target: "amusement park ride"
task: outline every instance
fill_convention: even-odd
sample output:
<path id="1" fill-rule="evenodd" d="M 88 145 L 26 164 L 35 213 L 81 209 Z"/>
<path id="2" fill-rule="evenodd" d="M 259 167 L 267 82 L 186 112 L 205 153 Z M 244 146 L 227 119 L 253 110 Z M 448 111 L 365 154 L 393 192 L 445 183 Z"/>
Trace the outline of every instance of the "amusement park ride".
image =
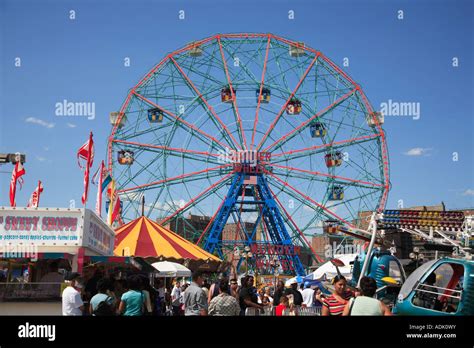
<path id="1" fill-rule="evenodd" d="M 325 230 L 331 233 L 346 233 L 367 241 L 370 235 L 370 243 L 366 251 L 362 252 L 354 261 L 351 285 L 357 286 L 362 276 L 369 276 L 375 279 L 378 287 L 377 296 L 387 302 L 393 309 L 394 313 L 401 315 L 474 315 L 474 263 L 472 259 L 474 222 L 474 216 L 465 216 L 462 211 L 386 210 L 379 214 L 372 214 L 368 232 L 358 229 L 352 230 L 334 223 Z M 425 248 L 452 252 L 452 256 L 433 260 L 423 264 L 418 268 L 407 278 L 400 262 L 394 255 L 395 251 L 393 246 L 386 250 L 373 247 L 376 242 L 381 246 L 389 244 L 386 238 L 386 232 L 395 229 L 412 235 L 426 242 Z"/>
<path id="2" fill-rule="evenodd" d="M 361 222 L 357 212 L 364 210 L 380 211 L 384 208 L 389 186 L 389 165 L 381 114 L 373 110 L 360 86 L 322 53 L 303 44 L 270 34 L 244 34 L 219 34 L 190 44 L 168 55 L 145 75 L 130 91 L 120 110 L 111 114 L 113 128 L 108 144 L 108 166 L 115 180 L 123 206 L 121 218 L 125 223 L 140 214 L 141 197 L 145 194 L 152 199 L 146 209 L 146 215 L 163 224 L 182 224 L 193 233 L 193 239 L 207 249 L 223 258 L 232 254 L 235 246 L 276 245 L 285 249 L 297 247 L 312 249 L 304 234 L 311 229 L 320 228 L 325 221 L 335 221 L 353 229 Z M 280 263 L 288 265 L 288 272 L 304 275 L 305 270 L 297 252 L 278 254 Z M 186 221 L 186 214 L 213 216 L 205 230 L 198 230 Z M 236 226 L 230 234 L 225 226 Z M 259 255 L 266 260 L 275 255 Z"/>
<path id="3" fill-rule="evenodd" d="M 258 245 L 261 250 L 292 250 L 277 254 L 279 263 L 288 265 L 288 272 L 302 276 L 306 273 L 297 251 L 301 247 L 312 249 L 304 233 L 321 226 L 326 233 L 342 233 L 368 241 L 368 249 L 354 263 L 354 286 L 364 274 L 376 278 L 381 297 L 388 292 L 387 287 L 403 284 L 396 306 L 398 313 L 410 312 L 414 296 L 424 291 L 426 276 L 446 263 L 452 270 L 449 282 L 444 284 L 442 301 L 458 300 L 457 311 L 472 313 L 473 293 L 473 262 L 471 256 L 472 219 L 458 213 L 431 213 L 402 210 L 384 210 L 389 188 L 389 165 L 382 114 L 373 110 L 361 87 L 321 52 L 303 44 L 271 34 L 218 34 L 189 44 L 167 55 L 130 90 L 120 110 L 111 114 L 112 131 L 108 143 L 108 168 L 115 180 L 123 206 L 119 221 L 127 222 L 141 214 L 144 193 L 152 200 L 145 208 L 145 215 L 163 224 L 179 224 L 192 231 L 192 239 L 209 251 L 224 259 L 235 254 L 235 248 L 242 247 L 247 250 Z M 376 249 L 375 245 L 389 248 L 391 244 L 385 237 L 385 231 L 395 228 L 427 240 L 433 245 L 454 247 L 458 257 L 424 264 L 407 279 L 393 252 Z M 191 214 L 211 217 L 205 229 L 197 230 L 185 217 Z M 361 229 L 361 211 L 374 211 L 368 230 Z M 270 262 L 276 257 L 274 252 L 258 255 Z M 231 217 L 235 229 L 227 231 Z"/>

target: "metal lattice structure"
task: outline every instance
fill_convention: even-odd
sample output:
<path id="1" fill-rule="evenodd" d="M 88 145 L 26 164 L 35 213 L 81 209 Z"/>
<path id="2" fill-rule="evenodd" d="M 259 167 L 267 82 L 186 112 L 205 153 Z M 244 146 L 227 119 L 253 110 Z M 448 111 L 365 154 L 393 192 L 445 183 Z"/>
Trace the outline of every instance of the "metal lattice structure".
<path id="1" fill-rule="evenodd" d="M 270 34 L 219 34 L 190 44 L 168 55 L 145 75 L 130 91 L 115 119 L 108 145 L 108 164 L 123 202 L 122 219 L 126 222 L 141 215 L 141 195 L 147 195 L 146 215 L 164 224 L 186 219 L 188 213 L 212 217 L 204 230 L 193 230 L 194 238 L 220 254 L 227 245 L 230 249 L 239 242 L 247 245 L 253 232 L 245 230 L 246 223 L 251 222 L 259 232 L 258 242 L 276 243 L 272 229 L 263 210 L 270 204 L 275 204 L 277 213 L 270 218 L 282 221 L 277 224 L 289 234 L 278 237 L 293 245 L 308 245 L 304 234 L 320 228 L 326 220 L 350 227 L 358 225 L 360 210 L 380 211 L 384 208 L 389 188 L 389 165 L 381 115 L 373 110 L 360 86 L 322 53 L 303 44 Z M 226 216 L 234 220 L 235 234 L 232 238 L 223 233 L 227 220 L 217 227 L 216 220 L 235 188 L 232 207 Z M 271 199 L 263 205 L 259 203 L 267 192 Z"/>

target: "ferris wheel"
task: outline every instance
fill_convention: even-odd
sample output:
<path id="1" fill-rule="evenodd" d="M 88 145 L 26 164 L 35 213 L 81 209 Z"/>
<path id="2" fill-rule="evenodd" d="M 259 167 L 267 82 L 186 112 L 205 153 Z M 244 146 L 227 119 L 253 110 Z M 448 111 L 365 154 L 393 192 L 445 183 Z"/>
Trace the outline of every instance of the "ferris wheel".
<path id="1" fill-rule="evenodd" d="M 227 242 L 233 248 L 237 241 L 259 240 L 279 244 L 306 245 L 305 234 L 334 225 L 357 226 L 360 222 L 360 211 L 383 211 L 389 188 L 389 165 L 384 132 L 382 128 L 383 115 L 373 110 L 360 86 L 322 53 L 301 43 L 270 34 L 220 34 L 191 43 L 167 55 L 130 90 L 120 110 L 111 116 L 113 127 L 108 145 L 108 163 L 123 205 L 121 218 L 126 222 L 142 214 L 142 195 L 146 196 L 145 215 L 166 225 L 179 221 L 193 231 L 190 238 L 203 244 L 208 250 L 221 254 Z M 207 218 L 201 229 L 185 221 L 190 214 Z M 233 221 L 235 233 L 227 231 L 225 225 Z"/>

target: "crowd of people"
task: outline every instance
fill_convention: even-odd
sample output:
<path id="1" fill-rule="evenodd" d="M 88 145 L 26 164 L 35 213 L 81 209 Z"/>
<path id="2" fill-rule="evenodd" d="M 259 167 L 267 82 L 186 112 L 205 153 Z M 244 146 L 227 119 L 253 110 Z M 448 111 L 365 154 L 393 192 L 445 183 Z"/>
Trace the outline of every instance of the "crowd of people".
<path id="1" fill-rule="evenodd" d="M 363 277 L 360 282 L 360 289 L 350 289 L 345 278 L 339 275 L 332 279 L 333 290 L 330 295 L 323 294 L 318 288 L 313 289 L 310 283 L 305 283 L 300 286 L 294 280 L 287 289 L 283 281 L 279 281 L 275 288 L 268 286 L 255 287 L 255 278 L 251 275 L 243 276 L 239 281 L 235 278 L 230 279 L 226 274 L 220 274 L 216 281 L 209 284 L 208 279 L 204 273 L 198 271 L 193 273 L 191 283 L 176 279 L 168 289 L 160 279 L 156 286 L 151 286 L 148 276 L 137 274 L 130 275 L 126 280 L 103 277 L 99 271 L 85 283 L 78 272 L 70 274 L 67 279 L 69 283 L 62 295 L 62 307 L 63 315 L 72 316 L 84 315 L 103 316 L 121 315 L 126 316 L 161 315 L 186 316 L 241 316 L 265 312 L 275 316 L 298 315 L 302 308 L 312 308 L 319 307 L 321 316 L 374 315 L 391 315 L 390 309 L 374 297 L 377 288 L 375 280 L 369 277 Z"/>

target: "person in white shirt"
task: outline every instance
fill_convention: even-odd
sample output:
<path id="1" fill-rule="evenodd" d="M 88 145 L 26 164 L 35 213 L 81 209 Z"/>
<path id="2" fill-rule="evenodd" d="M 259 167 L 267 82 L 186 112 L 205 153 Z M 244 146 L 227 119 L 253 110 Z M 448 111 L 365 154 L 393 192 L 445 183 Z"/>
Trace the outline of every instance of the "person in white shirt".
<path id="1" fill-rule="evenodd" d="M 83 281 L 79 273 L 73 273 L 67 278 L 70 282 L 69 286 L 65 288 L 62 294 L 62 314 L 65 316 L 82 316 L 84 309 L 84 304 L 81 297 L 81 293 L 83 286 Z"/>
<path id="2" fill-rule="evenodd" d="M 308 282 L 305 282 L 304 287 L 305 285 L 305 289 L 302 291 L 303 303 L 307 307 L 312 307 L 314 303 L 315 294 L 315 290 L 310 288 L 312 287 L 310 285 Z"/>
<path id="3" fill-rule="evenodd" d="M 181 289 L 181 285 L 179 281 L 176 281 L 176 282 L 171 292 L 171 297 L 173 313 L 174 316 L 178 316 L 180 314 L 181 298 L 181 294 L 182 290 Z"/>
<path id="4" fill-rule="evenodd" d="M 270 288 L 268 286 L 265 291 L 265 297 L 270 305 L 273 305 L 274 300 L 273 299 L 271 296 L 270 292 Z"/>

